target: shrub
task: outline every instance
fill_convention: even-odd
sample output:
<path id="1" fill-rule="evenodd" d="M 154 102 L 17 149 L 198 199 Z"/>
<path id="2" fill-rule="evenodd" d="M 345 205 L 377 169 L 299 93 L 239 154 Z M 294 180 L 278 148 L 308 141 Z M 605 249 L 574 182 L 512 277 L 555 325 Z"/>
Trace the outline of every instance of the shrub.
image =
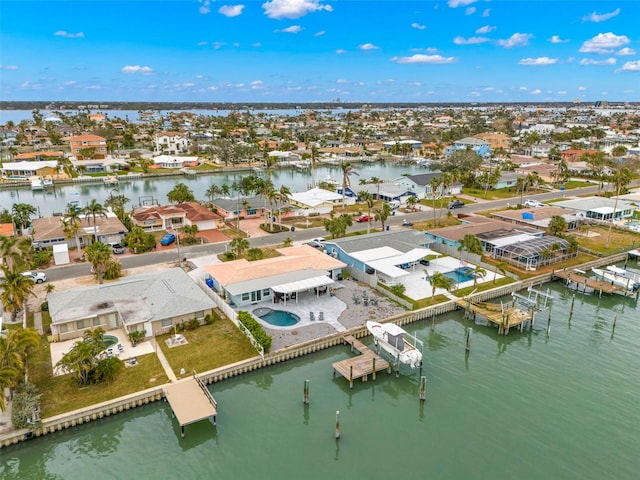
<path id="1" fill-rule="evenodd" d="M 49 309 L 48 301 L 46 301 L 42 303 L 40 308 L 42 312 L 43 311 L 48 311 Z"/>
<path id="2" fill-rule="evenodd" d="M 213 315 L 209 314 L 207 314 L 204 319 L 204 321 L 206 325 L 210 325 L 214 323 L 214 319 Z"/>
<path id="3" fill-rule="evenodd" d="M 199 241 L 199 239 L 197 237 L 193 236 L 186 236 L 181 239 L 181 240 L 184 245 L 194 245 L 198 243 Z"/>
<path id="4" fill-rule="evenodd" d="M 186 323 L 186 330 L 191 331 L 197 329 L 200 325 L 199 321 L 195 318 L 190 320 Z"/>
<path id="5" fill-rule="evenodd" d="M 391 292 L 397 296 L 403 296 L 406 289 L 405 285 L 403 284 L 397 284 L 395 285 L 394 285 L 390 288 Z"/>
<path id="6" fill-rule="evenodd" d="M 272 337 L 267 334 L 261 324 L 249 313 L 241 310 L 238 314 L 238 320 L 247 328 L 254 338 L 263 348 L 266 354 L 270 349 L 272 341 Z"/>
<path id="7" fill-rule="evenodd" d="M 106 280 L 111 280 L 119 278 L 121 275 L 121 265 L 118 261 L 114 260 L 109 260 L 106 267 L 103 277 Z"/>
<path id="8" fill-rule="evenodd" d="M 229 251 L 223 253 L 223 259 L 226 261 L 234 260 L 235 259 L 235 255 L 233 252 Z"/>
<path id="9" fill-rule="evenodd" d="M 145 338 L 145 332 L 143 331 L 133 331 L 128 334 L 129 339 L 131 342 L 133 347 L 134 347 L 141 341 Z"/>
<path id="10" fill-rule="evenodd" d="M 50 263 L 52 256 L 52 249 L 48 249 L 40 250 L 33 253 L 31 260 L 31 268 L 37 268 L 46 266 Z"/>
<path id="11" fill-rule="evenodd" d="M 26 383 L 17 389 L 13 396 L 11 412 L 12 425 L 15 429 L 34 428 L 40 425 L 39 416 L 39 410 L 40 396 L 36 387 L 31 383 Z"/>

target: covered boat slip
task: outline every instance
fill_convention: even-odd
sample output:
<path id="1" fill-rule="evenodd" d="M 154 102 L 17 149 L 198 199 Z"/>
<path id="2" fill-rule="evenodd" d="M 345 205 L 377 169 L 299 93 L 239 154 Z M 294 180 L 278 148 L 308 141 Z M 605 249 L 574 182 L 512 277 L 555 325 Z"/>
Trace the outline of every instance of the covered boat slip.
<path id="1" fill-rule="evenodd" d="M 176 417 L 181 428 L 181 434 L 184 438 L 184 426 L 203 420 L 208 419 L 215 425 L 217 413 L 217 403 L 202 380 L 201 380 L 194 371 L 193 376 L 168 385 L 163 388 L 165 396 L 171 407 L 173 415 Z"/>

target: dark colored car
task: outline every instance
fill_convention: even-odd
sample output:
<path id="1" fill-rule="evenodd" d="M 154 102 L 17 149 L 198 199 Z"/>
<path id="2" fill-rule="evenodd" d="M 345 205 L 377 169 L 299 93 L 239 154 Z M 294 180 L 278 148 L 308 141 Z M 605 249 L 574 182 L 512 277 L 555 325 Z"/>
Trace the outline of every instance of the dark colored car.
<path id="1" fill-rule="evenodd" d="M 460 208 L 465 206 L 465 203 L 459 200 L 453 200 L 449 202 L 448 207 L 450 209 Z"/>
<path id="2" fill-rule="evenodd" d="M 172 244 L 176 239 L 175 235 L 171 233 L 167 233 L 161 238 L 160 243 L 161 245 L 166 246 Z"/>

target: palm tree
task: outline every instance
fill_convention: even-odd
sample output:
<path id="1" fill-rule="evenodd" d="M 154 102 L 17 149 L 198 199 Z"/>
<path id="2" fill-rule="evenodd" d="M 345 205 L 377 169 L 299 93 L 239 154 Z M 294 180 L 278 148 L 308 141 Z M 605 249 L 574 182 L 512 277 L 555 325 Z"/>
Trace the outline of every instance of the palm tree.
<path id="1" fill-rule="evenodd" d="M 98 278 L 99 284 L 103 284 L 103 280 L 104 274 L 111 259 L 112 249 L 110 246 L 100 242 L 94 242 L 93 244 L 89 245 L 85 248 L 85 253 L 89 262 L 91 263 L 94 271 Z"/>
<path id="2" fill-rule="evenodd" d="M 217 185 L 213 184 L 209 186 L 205 192 L 205 194 L 209 199 L 210 203 L 211 201 L 212 203 L 214 198 L 222 193 L 222 188 Z"/>
<path id="3" fill-rule="evenodd" d="M 343 211 L 345 208 L 346 188 L 350 185 L 350 181 L 349 177 L 352 175 L 359 175 L 354 169 L 353 165 L 348 162 L 342 162 L 340 165 L 342 172 L 342 207 Z"/>
<path id="4" fill-rule="evenodd" d="M 440 177 L 433 177 L 430 182 L 432 205 L 433 212 L 434 226 L 435 228 L 437 225 L 437 219 L 436 215 L 437 211 L 436 206 L 436 200 L 437 196 L 436 193 L 442 185 L 442 181 Z"/>
<path id="5" fill-rule="evenodd" d="M 235 238 L 230 242 L 230 246 L 231 250 L 235 252 L 238 257 L 240 257 L 243 253 L 243 252 L 249 248 L 249 242 L 244 238 Z"/>
<path id="6" fill-rule="evenodd" d="M 81 225 L 81 211 L 74 207 L 76 206 L 69 204 L 67 210 L 62 218 L 63 226 L 63 232 L 67 238 L 75 238 L 78 255 L 80 255 L 81 249 L 79 234 L 82 230 Z"/>
<path id="7" fill-rule="evenodd" d="M 289 195 L 291 195 L 291 190 L 286 185 L 282 185 L 278 191 L 277 195 L 279 210 L 279 223 L 282 224 L 282 218 L 283 204 L 288 201 Z"/>
<path id="8" fill-rule="evenodd" d="M 473 274 L 474 284 L 474 289 L 477 285 L 477 283 L 478 279 L 483 279 L 487 276 L 487 272 L 484 268 L 477 266 L 474 270 Z"/>
<path id="9" fill-rule="evenodd" d="M 34 281 L 29 277 L 24 275 L 19 271 L 15 269 L 2 266 L 3 278 L 0 278 L 0 300 L 5 310 L 12 314 L 12 321 L 14 321 L 20 309 L 23 309 L 23 328 L 26 328 L 26 301 L 29 296 L 33 295 Z"/>
<path id="10" fill-rule="evenodd" d="M 432 288 L 432 303 L 435 296 L 435 292 L 437 288 L 446 289 L 444 290 L 450 291 L 455 284 L 455 279 L 445 276 L 442 272 L 435 271 L 430 279 L 430 283 Z"/>
<path id="11" fill-rule="evenodd" d="M 507 274 L 506 273 L 506 269 L 508 265 L 509 264 L 503 261 L 499 261 L 495 266 L 494 276 L 493 281 L 494 285 L 496 283 L 497 275 L 498 271 L 499 272 L 503 275 Z"/>
<path id="12" fill-rule="evenodd" d="M 374 209 L 375 217 L 376 220 L 381 222 L 382 230 L 383 232 L 385 229 L 385 223 L 392 212 L 391 206 L 386 202 L 379 208 Z"/>
<path id="13" fill-rule="evenodd" d="M 0 367 L 0 411 L 6 411 L 5 396 L 4 392 L 6 388 L 12 388 L 16 386 L 16 382 L 18 377 L 18 372 L 14 368 L 8 367 Z M 3 340 L 0 338 L 0 342 Z"/>
<path id="14" fill-rule="evenodd" d="M 0 370 L 5 369 L 11 370 L 4 373 L 5 381 L 8 380 L 15 384 L 20 376 L 24 375 L 26 382 L 28 371 L 28 361 L 32 354 L 40 347 L 41 338 L 36 330 L 29 328 L 20 328 L 10 330 L 6 335 L 0 337 Z M 11 379 L 10 374 L 13 372 L 14 377 Z"/>
<path id="15" fill-rule="evenodd" d="M 406 203 L 407 207 L 411 209 L 411 210 L 415 210 L 416 205 L 418 202 L 417 197 L 416 197 L 412 195 L 407 198 Z"/>
<path id="16" fill-rule="evenodd" d="M 476 236 L 472 234 L 465 234 L 458 247 L 458 251 L 466 250 L 467 254 L 482 255 L 482 244 L 480 240 Z M 467 255 L 467 260 L 469 256 Z"/>
<path id="17" fill-rule="evenodd" d="M 377 189 L 376 192 L 376 200 L 380 200 L 380 185 L 382 182 L 382 180 L 378 177 L 373 176 L 373 177 L 370 178 L 370 183 L 376 184 Z"/>
<path id="18" fill-rule="evenodd" d="M 29 238 L 11 237 L 0 237 L 0 256 L 3 264 L 10 268 L 14 268 L 18 265 L 22 265 L 26 263 L 30 255 L 31 249 L 31 244 Z"/>
<path id="19" fill-rule="evenodd" d="M 612 228 L 616 218 L 616 213 L 620 192 L 620 190 L 624 188 L 628 185 L 631 180 L 632 176 L 631 172 L 628 168 L 624 167 L 615 172 L 612 177 L 612 180 L 616 188 L 616 196 L 614 206 L 614 211 L 612 215 L 611 221 L 609 225 L 609 229 L 606 242 L 605 243 L 605 247 L 608 248 L 609 246 Z"/>
<path id="20" fill-rule="evenodd" d="M 82 209 L 82 214 L 84 214 L 87 219 L 91 217 L 93 223 L 94 231 L 94 241 L 97 241 L 97 226 L 96 217 L 101 217 L 107 220 L 107 214 L 106 210 L 103 205 L 98 202 L 93 198 L 88 205 Z"/>

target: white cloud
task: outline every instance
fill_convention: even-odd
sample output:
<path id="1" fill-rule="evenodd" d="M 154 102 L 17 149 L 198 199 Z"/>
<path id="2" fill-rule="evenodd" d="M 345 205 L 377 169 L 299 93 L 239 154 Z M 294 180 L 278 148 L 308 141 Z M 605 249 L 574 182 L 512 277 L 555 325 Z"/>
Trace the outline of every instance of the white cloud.
<path id="1" fill-rule="evenodd" d="M 418 87 L 423 85 L 422 84 L 421 82 L 409 82 L 408 85 L 410 86 L 414 86 Z"/>
<path id="2" fill-rule="evenodd" d="M 260 47 L 262 46 L 260 42 L 256 42 L 251 45 L 253 47 Z"/>
<path id="3" fill-rule="evenodd" d="M 528 87 L 524 86 L 519 87 L 519 90 L 522 91 L 527 91 L 528 89 Z"/>
<path id="4" fill-rule="evenodd" d="M 614 58 L 609 58 L 601 60 L 588 59 L 586 58 L 581 60 L 579 63 L 581 65 L 615 65 L 616 63 L 616 59 Z"/>
<path id="5" fill-rule="evenodd" d="M 124 66 L 121 70 L 121 72 L 131 74 L 136 73 L 140 73 L 145 75 L 149 75 L 153 73 L 152 67 L 135 65 L 133 66 Z"/>
<path id="6" fill-rule="evenodd" d="M 443 57 L 440 55 L 428 55 L 418 54 L 408 57 L 392 57 L 390 60 L 399 64 L 412 64 L 416 63 L 427 64 L 444 64 L 453 63 L 459 60 L 455 57 Z"/>
<path id="7" fill-rule="evenodd" d="M 526 46 L 531 38 L 533 38 L 532 34 L 515 33 L 507 39 L 502 39 L 497 41 L 497 44 L 506 48 L 511 48 L 519 46 Z"/>
<path id="8" fill-rule="evenodd" d="M 482 27 L 481 27 L 474 32 L 477 34 L 485 34 L 490 33 L 490 32 L 495 30 L 497 28 L 494 26 L 486 25 Z"/>
<path id="9" fill-rule="evenodd" d="M 469 45 L 485 43 L 489 41 L 489 39 L 484 37 L 472 37 L 465 39 L 464 37 L 458 36 L 453 39 L 453 43 L 459 45 Z"/>
<path id="10" fill-rule="evenodd" d="M 206 14 L 210 13 L 210 0 L 198 0 L 198 2 L 201 6 L 199 8 L 199 12 L 202 14 Z"/>
<path id="11" fill-rule="evenodd" d="M 225 45 L 226 43 L 224 42 L 216 41 L 212 43 L 213 48 L 215 49 L 219 49 Z"/>
<path id="12" fill-rule="evenodd" d="M 470 15 L 474 14 L 476 11 L 476 7 L 468 7 L 465 11 L 465 15 L 469 16 Z"/>
<path id="13" fill-rule="evenodd" d="M 83 32 L 73 33 L 68 32 L 61 30 L 54 32 L 54 36 L 57 36 L 67 38 L 82 38 L 85 36 Z"/>
<path id="14" fill-rule="evenodd" d="M 616 55 L 621 56 L 631 56 L 636 54 L 636 52 L 635 50 L 631 48 L 625 47 L 616 52 Z"/>
<path id="15" fill-rule="evenodd" d="M 585 41 L 579 51 L 582 53 L 590 53 L 605 54 L 612 53 L 614 49 L 626 45 L 631 42 L 628 37 L 624 35 L 617 36 L 611 32 L 601 33 L 589 40 Z"/>
<path id="16" fill-rule="evenodd" d="M 587 89 L 587 88 L 583 86 L 579 86 L 577 90 L 580 91 L 586 91 Z"/>
<path id="17" fill-rule="evenodd" d="M 478 0 L 448 0 L 448 6 L 452 8 L 456 8 L 460 6 L 466 6 L 476 2 Z"/>
<path id="18" fill-rule="evenodd" d="M 337 51 L 336 49 L 336 53 L 342 55 L 342 54 L 346 54 L 346 50 L 342 49 L 338 49 Z"/>
<path id="19" fill-rule="evenodd" d="M 344 79 L 338 79 L 337 78 L 336 83 L 341 84 L 345 84 L 349 83 L 348 80 Z"/>
<path id="20" fill-rule="evenodd" d="M 292 26 L 279 30 L 275 30 L 275 32 L 288 33 L 300 33 L 298 32 L 302 31 L 302 27 L 298 25 L 292 25 Z"/>
<path id="21" fill-rule="evenodd" d="M 556 44 L 561 43 L 566 43 L 570 41 L 568 40 L 562 39 L 561 37 L 557 35 L 554 35 L 548 40 L 552 43 Z"/>
<path id="22" fill-rule="evenodd" d="M 77 81 L 73 80 L 71 80 L 63 83 L 63 86 L 72 86 L 77 84 Z"/>
<path id="23" fill-rule="evenodd" d="M 427 27 L 424 25 L 422 25 L 416 22 L 415 22 L 411 24 L 411 26 L 412 28 L 420 30 L 423 30 Z"/>
<path id="24" fill-rule="evenodd" d="M 366 43 L 361 45 L 358 48 L 362 50 L 375 50 L 381 48 L 371 43 Z"/>
<path id="25" fill-rule="evenodd" d="M 529 92 L 529 93 L 533 95 L 538 95 L 542 93 L 543 92 L 539 89 L 536 89 Z"/>
<path id="26" fill-rule="evenodd" d="M 190 88 L 196 85 L 195 83 L 191 82 L 184 82 L 186 83 L 176 84 L 175 83 L 174 87 L 179 89 L 186 88 Z"/>
<path id="27" fill-rule="evenodd" d="M 200 74 L 199 74 L 195 76 L 195 78 L 200 79 L 204 79 L 205 77 L 204 75 Z"/>
<path id="28" fill-rule="evenodd" d="M 198 42 L 197 45 L 200 46 L 205 46 L 209 43 L 206 41 L 200 41 L 202 42 Z"/>
<path id="29" fill-rule="evenodd" d="M 318 0 L 272 0 L 261 5 L 264 10 L 267 17 L 275 19 L 279 19 L 286 18 L 293 19 L 301 17 L 313 12 L 322 11 L 332 12 L 333 8 L 329 5 L 324 5 Z"/>
<path id="30" fill-rule="evenodd" d="M 485 9 L 480 16 L 483 17 L 489 17 L 490 15 L 490 9 Z"/>
<path id="31" fill-rule="evenodd" d="M 219 13 L 227 17 L 234 17 L 238 16 L 242 14 L 245 7 L 245 5 L 240 4 L 238 5 L 227 5 L 221 6 L 218 10 Z"/>
<path id="32" fill-rule="evenodd" d="M 212 85 L 212 86 L 207 87 L 206 90 L 209 91 L 214 91 L 218 90 L 218 87 Z"/>
<path id="33" fill-rule="evenodd" d="M 326 31 L 325 30 L 321 30 L 313 35 L 317 37 L 322 36 L 326 34 Z"/>
<path id="34" fill-rule="evenodd" d="M 608 13 L 600 14 L 594 12 L 583 17 L 582 20 L 586 22 L 592 22 L 597 23 L 605 21 L 610 19 L 620 14 L 620 8 L 613 11 Z"/>
<path id="35" fill-rule="evenodd" d="M 250 82 L 250 84 L 253 87 L 257 87 L 262 85 L 264 83 L 260 80 L 257 80 Z"/>
<path id="36" fill-rule="evenodd" d="M 552 65 L 557 63 L 558 59 L 557 58 L 541 57 L 536 58 L 525 58 L 521 59 L 518 63 L 519 65 L 532 66 L 539 66 Z"/>
<path id="37" fill-rule="evenodd" d="M 0 70 L 18 70 L 18 67 L 15 65 L 0 65 Z"/>
<path id="38" fill-rule="evenodd" d="M 636 61 L 633 61 L 627 62 L 622 66 L 621 70 L 624 71 L 635 71 L 640 72 L 640 60 Z"/>

